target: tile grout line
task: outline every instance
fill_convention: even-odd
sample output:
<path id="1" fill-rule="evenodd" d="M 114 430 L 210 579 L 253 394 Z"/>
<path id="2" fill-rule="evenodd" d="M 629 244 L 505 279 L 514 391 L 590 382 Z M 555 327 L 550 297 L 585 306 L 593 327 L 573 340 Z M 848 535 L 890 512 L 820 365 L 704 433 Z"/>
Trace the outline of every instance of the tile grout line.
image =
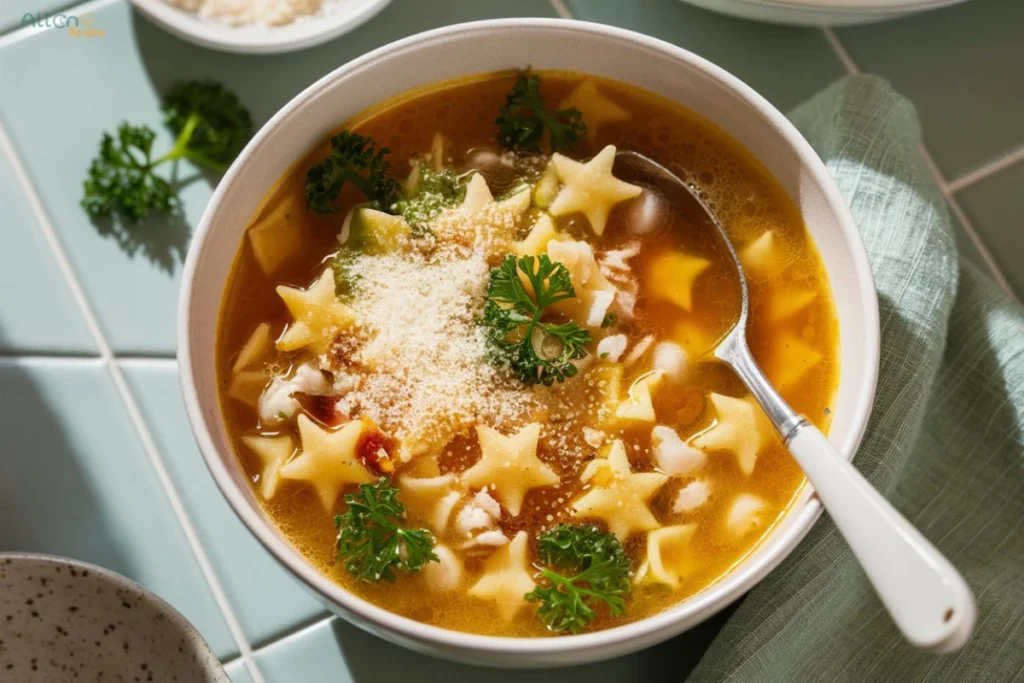
<path id="1" fill-rule="evenodd" d="M 948 185 L 950 192 L 956 193 L 992 176 L 999 172 L 1024 161 L 1024 145 L 1002 157 L 981 166 L 955 179 L 949 181 Z"/>
<path id="2" fill-rule="evenodd" d="M 947 203 L 948 207 L 960 223 L 962 228 L 975 247 L 987 267 L 989 274 L 1001 289 L 1012 299 L 1019 301 L 1002 270 L 981 238 L 972 222 L 965 214 L 956 197 L 952 184 L 946 180 L 923 142 L 919 146 L 919 151 Z M 821 30 L 825 38 L 846 70 L 849 75 L 859 75 L 861 71 L 834 31 L 830 27 L 822 26 Z M 1024 148 L 1018 152 L 1024 159 Z M 960 189 L 967 186 L 971 183 L 966 183 Z"/>
<path id="3" fill-rule="evenodd" d="M 332 614 L 328 614 L 327 616 L 303 623 L 296 628 L 280 633 L 276 635 L 265 643 L 255 648 L 252 652 L 259 654 L 290 639 L 299 637 L 335 620 L 341 618 Z"/>
<path id="4" fill-rule="evenodd" d="M 565 3 L 565 0 L 549 0 L 549 2 L 555 12 L 560 18 L 573 20 L 574 16 Z"/>
<path id="5" fill-rule="evenodd" d="M 252 649 L 230 604 L 219 580 L 168 472 L 155 442 L 121 370 L 117 359 L 104 335 L 93 310 L 70 263 L 38 194 L 2 122 L 0 122 L 0 151 L 9 161 L 17 182 L 44 237 L 100 353 L 100 359 L 108 368 L 112 380 L 174 513 L 230 632 L 255 683 L 265 683 L 253 657 Z"/>

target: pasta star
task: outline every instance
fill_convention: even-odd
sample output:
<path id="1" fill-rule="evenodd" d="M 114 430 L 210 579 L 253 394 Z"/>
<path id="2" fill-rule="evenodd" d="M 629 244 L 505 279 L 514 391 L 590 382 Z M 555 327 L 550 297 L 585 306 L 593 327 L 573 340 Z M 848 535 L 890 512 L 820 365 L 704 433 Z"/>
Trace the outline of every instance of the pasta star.
<path id="1" fill-rule="evenodd" d="M 573 90 L 559 106 L 561 110 L 573 108 L 579 109 L 583 114 L 583 119 L 587 122 L 588 137 L 594 140 L 598 128 L 604 123 L 627 121 L 631 118 L 630 112 L 602 93 L 593 79 L 587 79 Z"/>
<path id="2" fill-rule="evenodd" d="M 240 351 L 232 367 L 232 374 L 236 375 L 263 358 L 270 349 L 270 325 L 264 321 L 257 326 Z"/>
<path id="3" fill-rule="evenodd" d="M 626 200 L 638 196 L 643 190 L 639 187 L 619 180 L 612 173 L 616 150 L 615 146 L 609 145 L 585 164 L 556 153 L 552 158 L 556 173 L 563 186 L 549 209 L 552 216 L 561 216 L 580 212 L 586 216 L 594 233 L 599 236 L 603 234 L 609 216 L 613 207 Z"/>
<path id="4" fill-rule="evenodd" d="M 652 391 L 657 388 L 663 378 L 663 374 L 659 372 L 651 372 L 634 382 L 630 388 L 628 397 L 619 404 L 616 410 L 616 419 L 652 423 L 656 422 L 656 417 L 652 401 Z"/>
<path id="5" fill-rule="evenodd" d="M 495 200 L 483 175 L 477 172 L 471 178 L 466 188 L 466 193 L 460 208 L 466 215 L 475 215 L 492 204 L 500 209 L 517 216 L 523 213 L 529 208 L 531 200 L 531 192 L 528 187 L 524 187 L 517 192 L 499 201 Z"/>
<path id="6" fill-rule="evenodd" d="M 279 473 L 284 479 L 302 480 L 313 486 L 325 508 L 330 511 L 342 489 L 349 484 L 371 483 L 374 479 L 358 459 L 356 451 L 363 428 L 362 420 L 354 420 L 335 430 L 324 430 L 305 415 L 299 415 L 297 422 L 302 447 L 298 456 L 280 468 Z"/>
<path id="7" fill-rule="evenodd" d="M 457 488 L 458 483 L 453 473 L 424 478 L 403 476 L 399 481 L 403 497 L 408 508 L 419 511 L 430 521 L 435 531 L 441 532 L 446 528 L 455 506 L 463 496 Z"/>
<path id="8" fill-rule="evenodd" d="M 657 529 L 660 525 L 648 506 L 648 501 L 668 479 L 666 475 L 654 472 L 633 472 L 623 443 L 615 440 L 606 458 L 592 461 L 583 473 L 582 480 L 594 482 L 592 489 L 575 501 L 572 506 L 575 518 L 598 518 L 606 522 L 610 531 L 621 541 L 625 541 L 631 533 Z"/>
<path id="9" fill-rule="evenodd" d="M 818 296 L 817 292 L 810 290 L 785 289 L 787 290 L 777 290 L 770 293 L 766 307 L 768 319 L 773 322 L 779 322 L 795 315 L 809 306 Z"/>
<path id="10" fill-rule="evenodd" d="M 711 393 L 709 397 L 717 415 L 717 422 L 711 427 L 691 440 L 692 445 L 706 451 L 730 451 L 735 455 L 741 472 L 748 476 L 753 472 L 758 455 L 770 438 L 772 429 L 751 396 L 741 400 L 715 393 Z"/>
<path id="11" fill-rule="evenodd" d="M 260 491 L 265 500 L 270 500 L 275 495 L 279 481 L 279 469 L 295 451 L 295 445 L 292 438 L 286 435 L 278 436 L 247 435 L 242 437 L 243 443 L 253 451 L 260 459 L 262 466 L 260 478 Z"/>
<path id="12" fill-rule="evenodd" d="M 279 350 L 290 351 L 308 346 L 315 353 L 320 354 L 326 352 L 332 343 L 338 331 L 351 325 L 355 318 L 351 309 L 337 300 L 332 269 L 328 268 L 309 289 L 303 290 L 287 286 L 279 286 L 276 291 L 284 302 L 293 318 L 293 322 L 278 340 L 276 345 Z"/>
<path id="13" fill-rule="evenodd" d="M 559 483 L 559 476 L 536 456 L 541 427 L 538 423 L 530 423 L 517 433 L 506 436 L 487 426 L 477 425 L 477 432 L 482 455 L 478 462 L 463 474 L 462 478 L 470 487 L 479 488 L 494 485 L 494 495 L 514 517 L 519 515 L 526 493 L 533 488 Z"/>
<path id="14" fill-rule="evenodd" d="M 769 230 L 739 250 L 739 257 L 744 269 L 749 275 L 759 279 L 766 279 L 780 272 L 788 265 L 786 252 L 779 246 L 773 230 Z"/>
<path id="15" fill-rule="evenodd" d="M 775 386 L 780 389 L 790 386 L 803 378 L 807 372 L 822 360 L 822 354 L 806 342 L 799 336 L 790 331 L 783 331 L 776 337 L 772 339 L 764 365 L 766 374 Z"/>
<path id="16" fill-rule="evenodd" d="M 616 289 L 601 271 L 596 261 L 592 246 L 583 241 L 563 240 L 548 241 L 547 252 L 552 261 L 562 263 L 569 272 L 574 291 L 575 297 L 556 303 L 554 309 L 589 327 L 596 328 L 600 327 L 611 304 L 614 300 Z"/>
<path id="17" fill-rule="evenodd" d="M 650 295 L 670 302 L 686 311 L 691 311 L 693 306 L 693 289 L 697 278 L 712 265 L 709 260 L 679 252 L 672 251 L 660 254 L 652 260 L 645 283 Z"/>
<path id="18" fill-rule="evenodd" d="M 519 531 L 510 543 L 496 550 L 485 562 L 483 576 L 467 591 L 471 595 L 486 600 L 493 601 L 502 617 L 507 620 L 511 619 L 526 603 L 524 596 L 535 588 L 535 583 L 528 569 L 528 534 L 524 531 Z"/>
<path id="19" fill-rule="evenodd" d="M 548 214 L 542 214 L 536 221 L 532 227 L 529 234 L 521 241 L 514 243 L 513 248 L 517 255 L 529 255 L 536 256 L 547 252 L 549 243 L 559 239 L 559 234 L 555 227 L 553 222 Z"/>
<path id="20" fill-rule="evenodd" d="M 680 578 L 689 572 L 693 565 L 690 542 L 696 529 L 696 524 L 687 524 L 664 527 L 650 532 L 647 538 L 647 556 L 637 573 L 640 580 L 665 584 L 673 588 L 678 587 Z"/>

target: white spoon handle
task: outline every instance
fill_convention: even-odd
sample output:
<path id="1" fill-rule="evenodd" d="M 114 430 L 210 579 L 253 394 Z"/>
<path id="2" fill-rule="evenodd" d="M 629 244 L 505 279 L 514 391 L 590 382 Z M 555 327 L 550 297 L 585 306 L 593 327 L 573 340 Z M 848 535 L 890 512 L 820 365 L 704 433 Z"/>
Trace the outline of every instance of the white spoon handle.
<path id="1" fill-rule="evenodd" d="M 975 608 L 971 591 L 959 573 L 940 552 L 903 517 L 841 454 L 816 427 L 805 422 L 791 433 L 787 446 L 806 474 L 839 530 L 853 551 L 898 627 L 910 642 L 919 647 L 938 652 L 950 651 L 961 647 L 971 635 L 975 619 Z"/>

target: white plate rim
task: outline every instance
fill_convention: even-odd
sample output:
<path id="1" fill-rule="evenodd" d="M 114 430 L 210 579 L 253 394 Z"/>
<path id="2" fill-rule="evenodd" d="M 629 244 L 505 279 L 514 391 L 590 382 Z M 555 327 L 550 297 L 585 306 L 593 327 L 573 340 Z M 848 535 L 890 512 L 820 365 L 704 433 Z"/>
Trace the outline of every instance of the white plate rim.
<path id="1" fill-rule="evenodd" d="M 301 18 L 291 24 L 275 27 L 245 26 L 234 27 L 199 17 L 197 13 L 181 9 L 163 0 L 131 0 L 132 4 L 145 16 L 172 34 L 190 43 L 220 51 L 245 54 L 275 54 L 296 51 L 318 45 L 349 32 L 371 19 L 386 7 L 392 0 L 345 0 L 353 6 L 351 10 L 318 17 Z"/>

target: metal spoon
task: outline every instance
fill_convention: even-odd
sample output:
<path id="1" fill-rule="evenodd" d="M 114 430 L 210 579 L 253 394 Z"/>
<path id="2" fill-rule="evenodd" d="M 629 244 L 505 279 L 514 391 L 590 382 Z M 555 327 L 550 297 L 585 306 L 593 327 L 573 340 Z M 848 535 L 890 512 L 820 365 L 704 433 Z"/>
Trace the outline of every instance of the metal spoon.
<path id="1" fill-rule="evenodd" d="M 731 367 L 751 392 L 810 481 L 839 530 L 848 543 L 899 629 L 913 645 L 933 651 L 949 651 L 961 647 L 972 633 L 976 610 L 970 589 L 952 564 L 873 488 L 812 423 L 794 411 L 769 382 L 752 355 L 746 337 L 749 313 L 749 295 L 745 274 L 736 251 L 719 220 L 694 191 L 668 169 L 636 152 L 618 151 L 614 171 L 617 178 L 662 192 L 674 211 L 690 225 L 703 225 L 707 234 L 716 232 L 738 275 L 740 294 L 740 314 L 735 324 L 714 349 L 713 356 Z"/>

